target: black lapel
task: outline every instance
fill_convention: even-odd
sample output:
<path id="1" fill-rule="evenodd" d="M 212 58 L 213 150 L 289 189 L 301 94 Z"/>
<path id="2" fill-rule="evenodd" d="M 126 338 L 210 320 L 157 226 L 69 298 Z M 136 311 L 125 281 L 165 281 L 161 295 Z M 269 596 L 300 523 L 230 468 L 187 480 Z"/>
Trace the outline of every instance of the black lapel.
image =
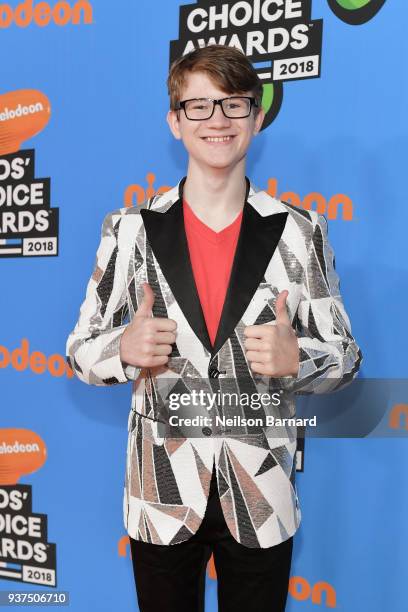
<path id="1" fill-rule="evenodd" d="M 240 320 L 262 279 L 285 227 L 287 212 L 278 213 L 262 217 L 247 201 L 250 185 L 249 180 L 246 176 L 247 187 L 242 222 L 228 288 L 217 332 L 214 348 L 211 344 L 193 274 L 185 231 L 182 205 L 183 189 L 186 177 L 179 182 L 179 197 L 164 213 L 146 209 L 140 210 L 143 220 L 147 237 L 155 256 L 175 298 L 191 327 L 206 349 L 213 355 L 218 351 L 231 334 Z"/>
<path id="2" fill-rule="evenodd" d="M 139 212 L 142 216 L 147 237 L 155 256 L 177 302 L 191 327 L 206 349 L 211 353 L 212 347 L 196 287 L 190 260 L 187 240 L 185 232 L 182 203 L 182 192 L 186 176 L 179 182 L 179 199 L 171 205 L 166 212 L 143 209 Z"/>
<path id="3" fill-rule="evenodd" d="M 265 273 L 267 267 L 273 255 L 284 229 L 288 213 L 284 212 L 270 215 L 263 217 L 249 204 L 246 198 L 238 241 L 229 284 L 212 353 L 213 356 L 221 347 L 232 333 L 249 304 Z"/>

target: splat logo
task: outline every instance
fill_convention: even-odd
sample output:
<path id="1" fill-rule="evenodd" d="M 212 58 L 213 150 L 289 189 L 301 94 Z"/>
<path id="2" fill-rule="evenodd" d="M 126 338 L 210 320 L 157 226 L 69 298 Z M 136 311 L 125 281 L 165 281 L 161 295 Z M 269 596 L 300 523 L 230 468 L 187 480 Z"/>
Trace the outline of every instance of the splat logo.
<path id="1" fill-rule="evenodd" d="M 37 90 L 28 89 L 24 90 L 17 90 L 0 95 L 0 155 L 10 154 L 18 151 L 22 143 L 42 131 L 49 122 L 51 114 L 51 106 L 48 97 L 43 93 Z"/>
<path id="2" fill-rule="evenodd" d="M 279 192 L 278 187 L 278 182 L 276 178 L 269 178 L 267 181 L 267 186 L 265 190 L 271 196 L 306 210 L 315 210 L 320 214 L 325 214 L 330 221 L 339 218 L 344 221 L 351 221 L 353 218 L 353 203 L 350 197 L 342 193 L 338 193 L 327 197 L 318 192 L 311 192 L 303 196 L 293 191 L 287 191 Z M 171 186 L 163 185 L 155 189 L 154 184 L 156 177 L 155 173 L 149 172 L 146 176 L 147 187 L 137 184 L 132 184 L 127 187 L 124 194 L 124 207 L 131 207 L 139 205 L 147 199 L 170 190 Z"/>
<path id="3" fill-rule="evenodd" d="M 0 451 L 1 469 L 0 492 L 0 579 L 45 585 L 51 587 L 56 587 L 56 545 L 48 542 L 48 515 L 32 512 L 32 485 L 17 484 L 20 478 L 39 470 L 45 463 L 47 456 L 46 444 L 37 433 L 26 429 L 0 429 Z"/>
<path id="4" fill-rule="evenodd" d="M 263 82 L 263 91 L 262 104 L 266 114 L 262 129 L 271 124 L 279 112 L 283 98 L 283 82 L 289 81 L 316 78 L 320 77 L 323 19 L 311 19 L 312 0 L 260 0 L 244 1 L 230 0 L 222 3 L 215 0 L 199 0 L 195 3 L 181 6 L 179 15 L 179 39 L 170 41 L 170 62 L 198 47 L 203 47 L 213 44 L 221 44 L 239 48 L 252 62 Z M 364 23 L 374 16 L 386 0 L 328 0 L 330 8 L 343 21 L 357 25 Z"/>
<path id="5" fill-rule="evenodd" d="M 13 8 L 9 3 L 0 3 L 0 28 L 7 28 L 13 25 L 24 28 L 32 24 L 42 27 L 48 26 L 51 22 L 59 26 L 89 24 L 93 22 L 92 6 L 88 0 L 79 0 L 75 3 L 71 4 L 65 1 L 60 1 L 51 6 L 50 3 L 43 1 L 34 4 L 33 0 L 25 0 Z"/>

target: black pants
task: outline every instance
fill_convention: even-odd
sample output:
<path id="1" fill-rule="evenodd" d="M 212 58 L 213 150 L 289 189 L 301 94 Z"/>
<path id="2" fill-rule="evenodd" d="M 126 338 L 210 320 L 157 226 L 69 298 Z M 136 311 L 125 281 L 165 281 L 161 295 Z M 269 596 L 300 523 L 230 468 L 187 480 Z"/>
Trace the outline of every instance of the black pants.
<path id="1" fill-rule="evenodd" d="M 205 577 L 208 560 L 213 552 L 217 578 L 218 612 L 235 612 L 242 610 L 249 612 L 284 612 L 286 603 L 293 544 L 293 537 L 278 545 L 267 548 L 248 548 L 238 543 L 230 533 L 224 519 L 216 485 L 216 475 L 214 466 L 212 477 L 209 498 L 204 518 L 197 532 L 189 539 L 179 544 L 169 545 L 158 545 L 130 539 L 134 575 L 140 612 L 204 612 Z"/>

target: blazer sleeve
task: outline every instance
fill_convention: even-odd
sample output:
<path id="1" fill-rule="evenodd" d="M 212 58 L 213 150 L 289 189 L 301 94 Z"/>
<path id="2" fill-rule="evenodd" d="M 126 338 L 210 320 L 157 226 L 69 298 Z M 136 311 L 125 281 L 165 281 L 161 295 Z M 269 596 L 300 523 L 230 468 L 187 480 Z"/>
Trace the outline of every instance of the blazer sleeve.
<path id="1" fill-rule="evenodd" d="M 299 367 L 297 377 L 293 379 L 292 391 L 296 393 L 324 393 L 338 390 L 353 380 L 357 374 L 362 360 L 362 354 L 360 349 L 352 335 L 350 321 L 344 307 L 339 288 L 339 277 L 335 270 L 335 259 L 333 250 L 328 240 L 328 229 L 326 217 L 315 212 L 312 238 L 309 245 L 307 261 L 303 276 L 302 293 L 296 316 L 296 329 L 299 347 Z"/>
<path id="2" fill-rule="evenodd" d="M 101 237 L 93 272 L 87 286 L 85 299 L 80 308 L 79 318 L 74 329 L 67 338 L 66 351 L 67 361 L 78 378 L 86 383 L 101 386 L 125 383 L 134 376 L 128 376 L 127 365 L 120 361 L 120 339 L 126 327 L 124 321 L 128 313 L 127 296 L 127 289 L 121 268 L 118 254 L 117 235 L 121 219 L 120 215 L 114 226 L 114 212 L 106 216 L 102 225 Z M 134 368 L 130 368 L 133 374 Z"/>

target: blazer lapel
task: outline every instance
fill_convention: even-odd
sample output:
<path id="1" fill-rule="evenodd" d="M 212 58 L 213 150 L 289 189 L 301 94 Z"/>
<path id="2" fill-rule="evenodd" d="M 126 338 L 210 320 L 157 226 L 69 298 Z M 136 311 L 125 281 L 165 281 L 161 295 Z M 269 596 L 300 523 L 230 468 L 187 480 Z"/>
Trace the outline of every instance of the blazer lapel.
<path id="1" fill-rule="evenodd" d="M 205 348 L 211 353 L 212 347 L 196 287 L 192 269 L 184 226 L 182 203 L 182 191 L 186 176 L 180 181 L 178 197 L 165 212 L 145 209 L 140 211 L 144 224 L 147 237 L 155 256 L 177 302 L 188 322 Z"/>
<path id="2" fill-rule="evenodd" d="M 284 212 L 263 216 L 246 200 L 243 211 L 242 222 L 228 288 L 214 345 L 212 355 L 217 352 L 232 333 L 244 313 L 263 278 L 267 267 L 272 257 L 283 232 L 288 214 Z"/>
<path id="3" fill-rule="evenodd" d="M 182 204 L 183 188 L 186 176 L 179 183 L 176 198 L 165 211 L 144 209 L 140 211 L 144 224 L 147 237 L 155 256 L 177 302 L 193 330 L 203 345 L 213 356 L 217 353 L 236 327 L 261 282 L 267 267 L 273 255 L 284 229 L 288 213 L 283 212 L 262 216 L 248 200 L 251 185 L 248 178 L 242 222 L 228 287 L 215 342 L 212 347 L 208 333 L 192 270 L 184 224 Z"/>

